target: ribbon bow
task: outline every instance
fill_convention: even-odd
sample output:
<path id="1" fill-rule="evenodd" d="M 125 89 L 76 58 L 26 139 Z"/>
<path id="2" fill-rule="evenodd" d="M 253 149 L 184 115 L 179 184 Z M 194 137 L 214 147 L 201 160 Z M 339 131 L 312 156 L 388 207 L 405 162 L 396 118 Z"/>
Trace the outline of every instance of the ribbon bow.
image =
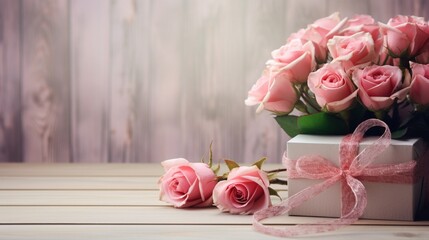
<path id="1" fill-rule="evenodd" d="M 306 234 L 332 231 L 344 226 L 354 223 L 363 213 L 367 204 L 367 196 L 365 188 L 361 180 L 377 182 L 404 183 L 411 183 L 413 180 L 413 172 L 415 165 L 415 161 L 411 161 L 399 164 L 391 164 L 374 166 L 370 166 L 375 159 L 377 155 L 381 154 L 390 144 L 391 138 L 391 134 L 387 124 L 377 119 L 369 119 L 360 124 L 353 133 L 343 138 L 339 148 L 339 159 L 340 167 L 336 166 L 329 161 L 318 155 L 308 155 L 300 157 L 298 160 L 290 160 L 284 157 L 284 162 L 289 173 L 289 178 L 325 179 L 323 182 L 306 188 L 285 200 L 278 205 L 269 207 L 255 213 L 253 219 L 253 226 L 258 231 L 267 234 L 282 237 L 289 237 Z M 260 221 L 269 217 L 282 215 L 286 213 L 322 192 L 336 183 L 341 181 L 341 218 L 309 224 L 292 226 L 285 229 L 276 228 L 263 225 Z M 378 139 L 359 153 L 359 143 L 367 130 L 376 126 L 384 127 L 385 131 Z"/>

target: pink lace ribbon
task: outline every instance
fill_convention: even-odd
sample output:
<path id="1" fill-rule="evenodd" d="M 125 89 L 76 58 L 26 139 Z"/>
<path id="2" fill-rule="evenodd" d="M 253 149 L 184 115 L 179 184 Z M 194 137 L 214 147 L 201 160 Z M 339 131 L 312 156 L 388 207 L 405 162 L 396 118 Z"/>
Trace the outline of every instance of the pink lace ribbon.
<path id="1" fill-rule="evenodd" d="M 360 124 L 356 129 L 354 133 L 343 138 L 339 148 L 339 168 L 329 161 L 318 155 L 308 155 L 300 157 L 298 160 L 290 160 L 284 157 L 284 162 L 289 173 L 289 178 L 325 179 L 323 182 L 306 188 L 285 200 L 278 205 L 269 207 L 255 213 L 253 217 L 253 226 L 256 231 L 270 235 L 282 237 L 289 237 L 307 234 L 332 231 L 344 226 L 354 223 L 363 213 L 367 204 L 367 196 L 365 188 L 361 180 L 378 182 L 401 183 L 411 183 L 413 180 L 413 173 L 415 165 L 415 161 L 411 161 L 399 164 L 390 164 L 374 166 L 370 166 L 375 159 L 377 155 L 381 154 L 390 144 L 391 138 L 391 134 L 387 125 L 382 121 L 375 119 L 370 119 Z M 337 182 L 341 182 L 342 189 L 341 204 L 341 218 L 323 221 L 310 224 L 306 224 L 291 226 L 282 229 L 262 224 L 260 221 L 270 217 L 282 215 L 286 213 L 322 192 Z M 367 130 L 376 126 L 384 127 L 385 131 L 374 143 L 364 149 L 359 154 L 359 143 Z"/>

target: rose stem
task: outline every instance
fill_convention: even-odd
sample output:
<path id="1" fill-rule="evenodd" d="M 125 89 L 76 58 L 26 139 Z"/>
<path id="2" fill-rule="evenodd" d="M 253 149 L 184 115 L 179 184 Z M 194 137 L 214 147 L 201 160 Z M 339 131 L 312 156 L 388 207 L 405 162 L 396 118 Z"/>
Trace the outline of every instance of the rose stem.
<path id="1" fill-rule="evenodd" d="M 287 183 L 287 180 L 284 180 L 276 178 L 277 179 L 274 179 L 270 180 L 270 184 L 276 184 L 287 185 L 288 181 Z"/>
<path id="2" fill-rule="evenodd" d="M 280 168 L 282 169 L 277 169 L 268 171 L 264 171 L 268 174 L 270 173 L 274 173 L 286 171 L 288 170 L 285 168 Z"/>

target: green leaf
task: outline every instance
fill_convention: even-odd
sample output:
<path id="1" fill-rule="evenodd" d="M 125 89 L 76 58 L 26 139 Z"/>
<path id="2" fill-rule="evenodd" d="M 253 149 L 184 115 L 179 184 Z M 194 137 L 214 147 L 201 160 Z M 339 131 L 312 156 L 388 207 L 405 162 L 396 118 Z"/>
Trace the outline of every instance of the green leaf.
<path id="1" fill-rule="evenodd" d="M 373 116 L 366 116 L 371 113 L 360 103 L 356 103 L 355 106 L 348 110 L 348 119 L 343 117 L 343 119 L 344 119 L 349 122 L 349 126 L 350 130 L 354 130 L 358 125 L 366 119 L 371 118 L 373 118 Z"/>
<path id="2" fill-rule="evenodd" d="M 302 93 L 306 95 L 305 99 L 307 103 L 307 109 L 310 115 L 316 113 L 321 112 L 321 109 L 319 105 L 316 100 L 315 95 L 309 90 L 308 86 L 306 86 L 303 91 L 305 91 L 305 93 Z"/>
<path id="3" fill-rule="evenodd" d="M 279 195 L 277 191 L 270 187 L 268 187 L 269 193 L 269 194 L 273 196 L 277 196 L 280 200 L 282 199 L 280 195 Z"/>
<path id="4" fill-rule="evenodd" d="M 298 127 L 298 118 L 297 116 L 289 115 L 285 115 L 283 116 L 279 116 L 275 117 L 275 119 L 280 126 L 287 134 L 287 135 L 291 137 L 291 138 L 296 136 L 296 135 L 300 134 L 300 131 Z"/>
<path id="5" fill-rule="evenodd" d="M 407 134 L 408 130 L 408 128 L 403 128 L 405 129 L 399 129 L 391 133 L 392 140 L 393 139 L 399 139 L 403 137 Z"/>
<path id="6" fill-rule="evenodd" d="M 264 157 L 260 159 L 259 160 L 252 164 L 252 166 L 256 166 L 259 168 L 257 169 L 262 169 L 262 166 L 264 162 L 265 162 L 267 158 L 265 157 Z"/>
<path id="7" fill-rule="evenodd" d="M 306 134 L 329 135 L 341 135 L 349 133 L 349 129 L 347 123 L 342 119 L 330 113 L 322 112 L 314 114 L 301 116 L 297 119 L 298 130 L 299 129 L 301 133 Z"/>
<path id="8" fill-rule="evenodd" d="M 238 168 L 239 166 L 235 161 L 226 159 L 224 160 L 229 170 L 231 170 L 235 168 Z"/>

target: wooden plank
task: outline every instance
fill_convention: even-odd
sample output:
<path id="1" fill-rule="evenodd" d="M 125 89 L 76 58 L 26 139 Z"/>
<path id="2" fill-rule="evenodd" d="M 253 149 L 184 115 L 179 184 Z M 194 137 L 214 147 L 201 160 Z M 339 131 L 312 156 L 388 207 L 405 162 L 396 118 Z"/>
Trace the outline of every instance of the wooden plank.
<path id="1" fill-rule="evenodd" d="M 72 92 L 71 96 L 72 106 L 71 118 L 72 130 L 71 134 L 73 147 L 72 154 L 74 162 L 108 162 L 108 140 L 109 112 L 108 91 L 110 83 L 109 72 L 110 63 L 109 46 L 109 12 L 110 2 L 101 0 L 88 1 L 82 0 L 70 1 L 71 69 L 71 88 Z"/>
<path id="2" fill-rule="evenodd" d="M 157 184 L 159 177 L 25 177 L 0 177 L 0 190 L 155 190 L 159 189 Z M 273 189 L 287 190 L 287 186 L 279 185 L 273 185 Z"/>
<path id="3" fill-rule="evenodd" d="M 200 239 L 228 239 L 245 239 L 250 240 L 277 239 L 254 231 L 251 226 L 236 226 L 214 225 L 210 226 L 204 225 L 172 225 L 168 226 L 160 225 L 111 225 L 107 226 L 99 225 L 39 225 L 35 226 L 29 225 L 12 225 L 0 226 L 0 240 L 33 240 L 37 239 L 50 240 L 55 240 L 60 239 L 64 240 L 91 239 L 95 240 L 102 239 L 120 240 L 125 239 L 130 240 L 153 239 L 175 239 L 179 240 Z M 392 226 L 351 226 L 332 232 L 300 237 L 298 239 L 319 239 L 323 240 L 340 239 L 348 239 L 352 240 L 371 239 L 389 240 L 402 239 L 429 239 L 429 232 L 427 227 L 411 226 L 400 227 Z"/>
<path id="4" fill-rule="evenodd" d="M 226 225 L 237 225 L 250 224 L 252 220 L 252 215 L 233 215 L 226 213 L 221 213 L 216 207 L 205 208 L 177 209 L 173 207 L 157 206 L 147 206 L 142 207 L 138 206 L 17 206 L 0 206 L 0 224 L 145 224 L 156 225 L 161 224 L 168 225 L 172 224 L 215 225 L 219 224 Z M 265 222 L 268 224 L 279 224 L 283 225 L 309 223 L 322 220 L 327 218 L 289 216 L 272 217 Z M 406 226 L 429 226 L 429 221 L 394 221 L 372 220 L 360 220 L 355 224 L 360 225 Z"/>
<path id="5" fill-rule="evenodd" d="M 414 15 L 423 17 L 427 20 L 429 17 L 428 2 L 423 0 L 405 1 L 397 0 L 380 0 L 376 1 L 368 1 L 369 6 L 370 10 L 369 14 L 372 16 L 378 21 L 386 23 L 391 18 L 397 15 Z"/>
<path id="6" fill-rule="evenodd" d="M 196 1 L 192 4 L 182 5 L 182 13 L 180 30 L 182 34 L 180 38 L 182 50 L 178 53 L 181 64 L 181 69 L 177 96 L 182 104 L 179 115 L 181 128 L 180 139 L 184 156 L 188 156 L 192 159 L 199 159 L 202 155 L 207 153 L 209 144 L 213 140 L 213 151 L 216 158 L 223 157 L 245 162 L 257 160 L 243 158 L 245 142 L 244 131 L 246 122 L 243 118 L 246 107 L 243 103 L 244 95 L 246 91 L 244 84 L 244 48 L 243 44 L 245 27 L 244 17 L 247 3 L 243 1 L 227 1 Z"/>
<path id="7" fill-rule="evenodd" d="M 0 163 L 0 176 L 14 176 L 16 177 L 21 176 L 30 177 L 41 176 L 48 177 L 87 176 L 96 177 L 103 176 L 120 177 L 118 176 L 127 177 L 145 176 L 150 177 L 158 177 L 162 175 L 164 171 L 160 163 L 131 163 L 123 164 L 111 163 L 107 164 L 85 163 L 80 164 L 76 163 L 71 164 L 67 163 L 43 164 L 30 163 L 26 164 L 6 163 Z M 262 169 L 269 170 L 283 168 L 282 164 L 264 164 Z M 221 164 L 221 169 L 219 173 L 223 173 L 227 171 L 225 164 Z M 240 163 L 242 165 L 246 165 L 241 163 Z"/>
<path id="8" fill-rule="evenodd" d="M 131 0 L 124 1 L 112 1 L 110 23 L 110 59 L 111 57 L 109 99 L 110 103 L 109 120 L 110 118 L 109 135 L 109 162 L 131 162 L 136 160 L 135 155 L 137 146 L 135 140 L 135 136 L 136 132 L 135 127 L 136 123 L 137 80 L 137 70 L 140 64 L 136 60 L 137 55 L 136 50 L 140 42 L 136 36 L 137 32 L 142 30 L 137 27 L 136 14 L 136 2 Z"/>
<path id="9" fill-rule="evenodd" d="M 68 6 L 66 0 L 55 1 L 57 0 L 40 1 L 24 0 L 22 4 L 22 29 L 23 33 L 22 50 L 22 95 L 23 153 L 24 162 L 51 162 L 55 161 L 64 162 L 70 161 L 70 138 L 69 75 L 69 61 Z"/>
<path id="10" fill-rule="evenodd" d="M 302 6 L 299 17 L 293 14 L 293 4 L 304 1 L 280 1 L 274 0 L 268 1 L 263 0 L 259 1 L 247 1 L 244 7 L 244 22 L 242 27 L 244 30 L 244 38 L 241 42 L 244 55 L 242 68 L 244 72 L 242 86 L 239 94 L 241 99 L 235 100 L 243 106 L 235 106 L 240 109 L 244 107 L 244 111 L 240 117 L 244 125 L 244 139 L 242 140 L 245 144 L 241 161 L 245 159 L 250 162 L 259 157 L 267 156 L 267 162 L 274 163 L 280 163 L 283 152 L 286 150 L 286 142 L 289 138 L 278 125 L 274 120 L 268 111 L 258 114 L 255 113 L 256 107 L 248 107 L 243 104 L 248 92 L 256 81 L 260 77 L 265 66 L 265 62 L 271 57 L 271 52 L 276 49 L 285 44 L 288 33 L 298 30 L 295 21 L 300 18 L 303 12 L 313 8 Z M 293 26 L 288 26 L 291 22 Z"/>
<path id="11" fill-rule="evenodd" d="M 102 206 L 125 206 L 129 205 L 138 206 L 171 206 L 171 204 L 163 202 L 159 200 L 159 190 L 136 190 L 132 191 L 122 190 L 99 190 L 95 191 L 87 190 L 35 190 L 0 190 L 0 206 L 19 206 L 23 205 L 32 206 Z M 280 191 L 279 193 L 283 198 L 287 197 L 287 191 Z M 277 204 L 281 201 L 276 197 L 272 197 L 272 202 Z"/>
<path id="12" fill-rule="evenodd" d="M 163 206 L 170 205 L 159 200 L 159 190 L 136 190 L 132 191 L 122 190 L 109 190 L 87 191 L 78 190 L 74 191 L 54 190 L 47 191 L 45 190 L 23 190 L 19 191 L 13 190 L 2 190 L 0 193 L 0 206 L 19 206 L 23 205 L 32 206 L 125 206 L 129 205 L 138 206 Z"/>
<path id="13" fill-rule="evenodd" d="M 138 79 L 136 89 L 135 108 L 135 117 L 137 124 L 134 125 L 133 141 L 137 147 L 131 149 L 132 162 L 159 162 L 165 160 L 161 158 L 159 159 L 153 158 L 152 151 L 159 151 L 155 145 L 152 145 L 152 133 L 157 124 L 153 125 L 153 116 L 151 98 L 154 93 L 153 82 L 161 80 L 155 79 L 152 68 L 155 63 L 152 59 L 154 50 L 151 46 L 153 40 L 152 31 L 156 26 L 151 19 L 154 13 L 152 7 L 154 1 L 138 1 L 135 5 L 135 12 L 133 25 L 135 32 L 133 32 L 134 36 L 137 40 L 137 44 L 133 46 L 135 60 L 138 68 L 135 70 L 136 78 Z"/>
<path id="14" fill-rule="evenodd" d="M 292 33 L 297 32 L 301 28 L 305 28 L 317 19 L 329 16 L 333 12 L 329 12 L 327 2 L 326 0 L 322 3 L 317 0 L 304 0 L 300 1 L 288 1 L 285 7 L 285 20 L 286 34 L 284 40 L 286 40 L 288 36 Z"/>
<path id="15" fill-rule="evenodd" d="M 24 164 L 2 163 L 0 166 L 0 176 L 94 176 L 113 176 L 111 177 L 120 176 L 161 176 L 164 171 L 160 163 L 144 164 L 119 164 L 111 163 L 107 164 L 91 163 L 67 163 L 45 164 L 30 163 Z"/>
<path id="16" fill-rule="evenodd" d="M 413 13 L 414 15 L 424 17 L 428 22 L 429 16 L 429 2 L 424 0 L 414 0 Z M 403 1 L 402 2 L 403 4 Z"/>
<path id="17" fill-rule="evenodd" d="M 154 190 L 158 189 L 157 182 L 160 177 L 0 177 L 0 189 L 5 190 L 98 190 Z"/>
<path id="18" fill-rule="evenodd" d="M 21 123 L 21 47 L 21 33 L 20 29 L 21 21 L 20 14 L 21 2 L 13 0 L 2 0 L 0 3 L 0 162 L 18 162 L 22 161 L 22 146 Z"/>
<path id="19" fill-rule="evenodd" d="M 369 14 L 370 0 L 359 0 L 361 1 L 347 0 L 338 1 L 332 0 L 327 0 L 326 2 L 328 14 L 334 13 L 335 12 L 339 12 L 342 18 L 347 17 L 352 17 L 357 14 Z"/>
<path id="20" fill-rule="evenodd" d="M 146 151 L 136 153 L 138 160 L 144 159 L 149 162 L 158 162 L 163 160 L 180 156 L 188 157 L 182 154 L 183 135 L 181 131 L 181 101 L 180 96 L 183 83 L 181 79 L 182 70 L 181 55 L 183 30 L 184 26 L 182 22 L 185 1 L 181 0 L 165 1 L 146 1 L 138 2 L 136 18 L 139 22 L 137 38 L 142 40 L 142 46 L 136 50 L 139 55 L 138 62 L 142 61 L 138 90 L 140 95 L 137 101 L 137 121 L 143 125 L 136 129 L 137 137 L 140 146 L 139 151 Z M 194 150 L 198 152 L 199 148 Z"/>

